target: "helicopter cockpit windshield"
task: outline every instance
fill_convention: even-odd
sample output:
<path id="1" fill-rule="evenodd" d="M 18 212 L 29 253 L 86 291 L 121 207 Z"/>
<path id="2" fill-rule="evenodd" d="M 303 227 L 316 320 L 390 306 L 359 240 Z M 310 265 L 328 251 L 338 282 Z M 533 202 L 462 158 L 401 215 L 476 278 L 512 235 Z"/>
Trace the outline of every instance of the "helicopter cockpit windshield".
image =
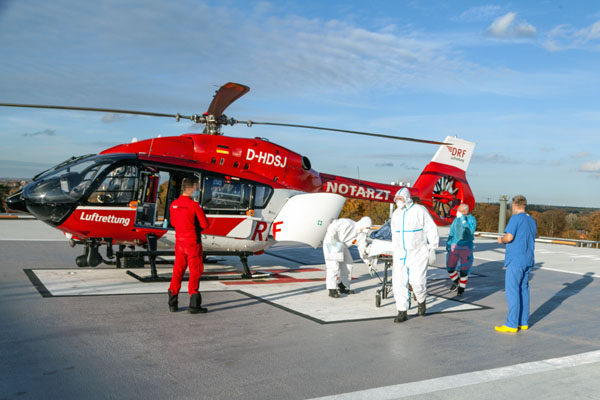
<path id="1" fill-rule="evenodd" d="M 134 155 L 119 154 L 119 155 L 90 155 L 71 159 L 35 177 L 35 180 L 26 186 L 23 191 L 23 196 L 30 211 L 43 221 L 55 224 L 59 223 L 62 219 L 86 193 L 92 184 L 109 166 L 124 159 L 136 158 Z"/>

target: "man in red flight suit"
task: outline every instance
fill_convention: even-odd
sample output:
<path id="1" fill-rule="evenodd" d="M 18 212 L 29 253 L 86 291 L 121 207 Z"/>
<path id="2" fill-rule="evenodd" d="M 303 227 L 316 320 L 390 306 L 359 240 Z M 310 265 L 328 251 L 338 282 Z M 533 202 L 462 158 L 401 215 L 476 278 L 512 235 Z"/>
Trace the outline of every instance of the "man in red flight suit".
<path id="1" fill-rule="evenodd" d="M 178 311 L 178 295 L 186 268 L 189 267 L 188 291 L 190 295 L 190 304 L 187 312 L 194 314 L 207 312 L 206 308 L 201 307 L 202 299 L 198 290 L 200 277 L 203 271 L 203 262 L 201 238 L 201 230 L 208 228 L 209 223 L 200 205 L 191 198 L 198 191 L 198 183 L 186 177 L 182 183 L 182 193 L 180 197 L 171 203 L 170 210 L 171 225 L 176 229 L 175 261 L 169 291 L 169 309 L 173 312 Z"/>

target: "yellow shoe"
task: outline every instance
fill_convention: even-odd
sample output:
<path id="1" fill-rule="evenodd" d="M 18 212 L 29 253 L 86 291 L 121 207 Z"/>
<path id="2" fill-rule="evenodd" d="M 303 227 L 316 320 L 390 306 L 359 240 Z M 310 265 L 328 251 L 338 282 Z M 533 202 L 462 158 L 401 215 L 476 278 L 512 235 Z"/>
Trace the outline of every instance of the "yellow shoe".
<path id="1" fill-rule="evenodd" d="M 515 333 L 519 330 L 516 328 L 507 327 L 506 325 L 501 325 L 503 326 L 495 326 L 495 330 L 499 332 L 508 333 Z"/>
<path id="2" fill-rule="evenodd" d="M 521 330 L 528 330 L 528 325 L 521 325 L 523 326 L 519 326 L 517 327 Z"/>

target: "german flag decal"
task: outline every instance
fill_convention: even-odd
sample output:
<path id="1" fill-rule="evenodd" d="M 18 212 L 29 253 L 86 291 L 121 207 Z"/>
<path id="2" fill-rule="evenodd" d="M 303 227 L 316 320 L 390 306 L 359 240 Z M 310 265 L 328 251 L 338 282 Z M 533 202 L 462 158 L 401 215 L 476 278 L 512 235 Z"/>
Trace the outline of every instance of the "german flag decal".
<path id="1" fill-rule="evenodd" d="M 218 145 L 217 146 L 216 152 L 220 154 L 230 155 L 229 147 L 228 146 Z"/>

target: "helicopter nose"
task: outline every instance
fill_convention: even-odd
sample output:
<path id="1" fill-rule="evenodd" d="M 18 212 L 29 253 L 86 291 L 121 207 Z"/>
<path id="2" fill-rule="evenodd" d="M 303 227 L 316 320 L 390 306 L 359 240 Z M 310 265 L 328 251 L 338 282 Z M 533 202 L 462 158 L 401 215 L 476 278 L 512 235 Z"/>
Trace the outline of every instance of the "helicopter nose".
<path id="1" fill-rule="evenodd" d="M 12 194 L 6 198 L 6 204 L 7 208 L 13 211 L 28 212 L 26 207 L 25 200 L 22 195 L 23 195 L 23 189 L 20 190 Z"/>

